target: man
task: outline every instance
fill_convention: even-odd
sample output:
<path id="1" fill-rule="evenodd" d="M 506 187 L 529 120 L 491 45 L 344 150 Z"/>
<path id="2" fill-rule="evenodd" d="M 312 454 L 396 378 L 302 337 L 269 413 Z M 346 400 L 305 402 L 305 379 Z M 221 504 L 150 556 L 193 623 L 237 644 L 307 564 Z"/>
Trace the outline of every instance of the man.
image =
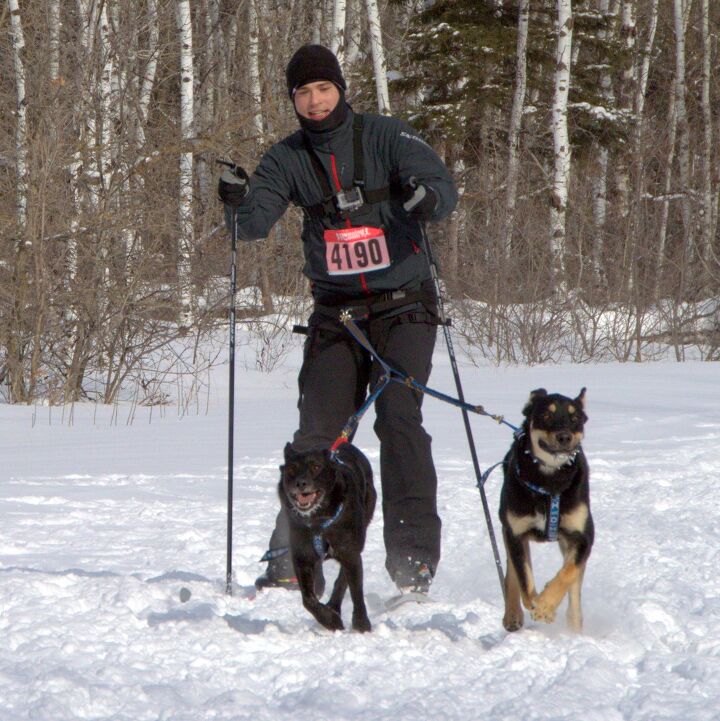
<path id="1" fill-rule="evenodd" d="M 268 149 L 251 178 L 240 168 L 233 179 L 224 174 L 219 186 L 220 199 L 236 211 L 238 237 L 248 240 L 264 238 L 292 201 L 304 210 L 302 237 L 305 260 L 304 273 L 310 280 L 315 306 L 308 323 L 308 333 L 299 380 L 299 427 L 291 443 L 297 451 L 331 445 L 378 379 L 380 368 L 340 324 L 339 312 L 349 306 L 365 318 L 358 323 L 380 356 L 424 385 L 428 381 L 437 329 L 436 299 L 427 261 L 422 248 L 422 222 L 445 218 L 457 204 L 457 193 L 451 176 L 439 157 L 405 122 L 389 117 L 355 113 L 345 100 L 346 84 L 334 53 L 319 45 L 304 45 L 291 58 L 286 71 L 287 85 L 301 129 Z M 427 592 L 439 562 L 441 524 L 436 505 L 437 480 L 431 454 L 431 439 L 422 426 L 421 395 L 402 385 L 390 383 L 376 402 L 375 431 L 380 441 L 380 462 L 387 572 L 401 591 Z M 287 522 L 281 511 L 271 538 L 268 569 L 255 583 L 259 588 L 271 586 L 297 588 L 290 558 L 281 552 L 288 544 Z"/>

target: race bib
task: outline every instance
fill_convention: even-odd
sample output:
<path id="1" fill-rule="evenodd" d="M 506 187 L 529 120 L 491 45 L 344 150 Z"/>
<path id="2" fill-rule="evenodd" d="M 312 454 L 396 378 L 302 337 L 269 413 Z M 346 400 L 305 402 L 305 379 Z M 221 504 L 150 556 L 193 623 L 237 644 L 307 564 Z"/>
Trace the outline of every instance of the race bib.
<path id="1" fill-rule="evenodd" d="M 343 275 L 365 273 L 390 267 L 390 259 L 386 239 L 382 229 L 368 226 L 352 228 L 324 230 L 324 237 L 326 248 L 326 262 L 329 275 Z"/>

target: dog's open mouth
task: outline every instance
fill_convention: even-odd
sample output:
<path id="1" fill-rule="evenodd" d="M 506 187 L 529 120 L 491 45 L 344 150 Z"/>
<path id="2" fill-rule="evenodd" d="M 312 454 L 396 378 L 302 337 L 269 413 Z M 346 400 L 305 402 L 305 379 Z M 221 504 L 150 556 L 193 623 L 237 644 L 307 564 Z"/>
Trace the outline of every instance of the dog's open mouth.
<path id="1" fill-rule="evenodd" d="M 541 449 L 548 453 L 559 456 L 570 456 L 576 452 L 576 446 L 570 443 L 559 446 L 553 446 L 546 442 L 543 438 L 538 439 L 538 444 Z"/>
<path id="2" fill-rule="evenodd" d="M 308 492 L 295 492 L 290 496 L 295 506 L 301 511 L 308 511 L 317 505 L 323 497 L 323 491 L 319 490 Z"/>

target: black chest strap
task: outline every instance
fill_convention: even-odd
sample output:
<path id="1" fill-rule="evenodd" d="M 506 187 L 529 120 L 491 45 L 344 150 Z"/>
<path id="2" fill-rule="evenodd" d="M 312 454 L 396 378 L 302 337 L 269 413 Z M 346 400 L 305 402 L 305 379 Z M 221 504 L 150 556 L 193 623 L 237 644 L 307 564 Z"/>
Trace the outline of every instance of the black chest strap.
<path id="1" fill-rule="evenodd" d="M 332 222 L 346 219 L 350 214 L 339 209 L 337 202 L 337 192 L 332 189 L 327 173 L 320 160 L 307 135 L 303 134 L 303 141 L 309 156 L 323 195 L 323 201 L 309 206 L 300 206 L 309 217 L 321 220 L 326 218 Z M 353 121 L 353 155 L 354 175 L 352 188 L 343 188 L 343 192 L 355 188 L 359 189 L 362 195 L 364 205 L 380 203 L 400 196 L 399 189 L 395 189 L 388 185 L 378 189 L 366 189 L 365 184 L 365 170 L 362 140 L 363 128 L 363 114 L 355 114 Z"/>

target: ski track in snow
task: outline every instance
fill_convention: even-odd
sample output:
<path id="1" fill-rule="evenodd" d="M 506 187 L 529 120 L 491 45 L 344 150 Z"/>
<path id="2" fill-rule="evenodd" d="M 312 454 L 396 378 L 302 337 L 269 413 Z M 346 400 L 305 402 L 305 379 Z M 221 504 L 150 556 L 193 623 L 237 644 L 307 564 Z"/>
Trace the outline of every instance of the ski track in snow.
<path id="1" fill-rule="evenodd" d="M 316 721 L 347 720 L 488 719 L 494 721 L 715 721 L 720 718 L 720 620 L 718 475 L 720 452 L 716 366 L 668 363 L 637 367 L 615 365 L 501 369 L 463 368 L 465 387 L 487 389 L 487 408 L 503 410 L 517 423 L 529 390 L 540 385 L 569 394 L 589 386 L 586 450 L 591 464 L 592 506 L 598 532 L 583 591 L 585 633 L 575 636 L 566 629 L 563 606 L 553 626 L 526 621 L 526 629 L 512 635 L 503 631 L 501 595 L 473 471 L 457 411 L 427 399 L 424 408 L 439 474 L 444 556 L 432 591 L 433 603 L 385 611 L 383 601 L 395 592 L 385 572 L 380 506 L 372 524 L 364 557 L 372 634 L 324 631 L 301 607 L 299 595 L 275 589 L 248 599 L 241 593 L 256 577 L 277 506 L 275 489 L 280 452 L 295 423 L 293 367 L 265 376 L 245 371 L 237 382 L 241 408 L 236 445 L 234 569 L 239 590 L 232 598 L 224 594 L 226 508 L 224 459 L 226 420 L 221 389 L 209 415 L 114 426 L 97 422 L 97 410 L 77 409 L 73 427 L 46 422 L 31 428 L 30 409 L 0 407 L 4 467 L 0 480 L 0 721 L 63 721 L 85 719 L 192 721 L 223 719 Z M 509 432 L 482 418 L 473 422 L 482 467 L 501 459 L 511 441 Z M 549 545 L 532 547 L 537 581 L 542 586 L 559 567 L 559 550 Z M 370 420 L 366 418 L 357 439 L 377 471 L 379 458 Z M 453 388 L 447 364 L 439 354 L 433 381 L 437 388 Z M 486 484 L 495 528 L 500 470 Z M 183 586 L 193 591 L 188 603 L 179 602 Z M 338 566 L 324 565 L 329 586 Z M 343 615 L 348 624 L 352 605 L 347 598 Z"/>

